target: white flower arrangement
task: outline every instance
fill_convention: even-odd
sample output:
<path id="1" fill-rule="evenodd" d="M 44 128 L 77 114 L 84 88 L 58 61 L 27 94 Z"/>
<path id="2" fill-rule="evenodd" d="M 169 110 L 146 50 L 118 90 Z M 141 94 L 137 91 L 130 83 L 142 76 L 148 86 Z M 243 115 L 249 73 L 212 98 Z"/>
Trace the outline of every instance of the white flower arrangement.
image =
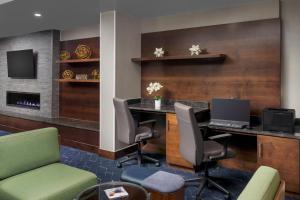
<path id="1" fill-rule="evenodd" d="M 162 88 L 164 87 L 158 82 L 156 82 L 152 83 L 152 81 L 146 89 L 149 95 L 150 95 L 155 92 L 157 92 Z M 161 96 L 155 96 L 154 99 L 157 100 L 161 99 Z"/>
<path id="2" fill-rule="evenodd" d="M 199 55 L 202 51 L 199 46 L 200 45 L 192 45 L 191 49 L 190 47 L 189 50 L 190 51 L 192 56 L 195 55 Z"/>
<path id="3" fill-rule="evenodd" d="M 165 52 L 164 52 L 163 48 L 156 48 L 154 54 L 156 57 L 163 57 Z"/>

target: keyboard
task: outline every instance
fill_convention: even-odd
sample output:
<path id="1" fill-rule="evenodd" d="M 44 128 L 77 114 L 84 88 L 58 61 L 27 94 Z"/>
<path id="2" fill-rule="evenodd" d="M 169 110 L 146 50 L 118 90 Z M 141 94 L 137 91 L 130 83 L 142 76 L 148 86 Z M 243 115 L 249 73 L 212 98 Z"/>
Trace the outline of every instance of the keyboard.
<path id="1" fill-rule="evenodd" d="M 213 121 L 209 123 L 209 125 L 214 126 L 218 126 L 232 128 L 242 129 L 245 125 L 235 123 L 225 122 L 217 122 Z"/>

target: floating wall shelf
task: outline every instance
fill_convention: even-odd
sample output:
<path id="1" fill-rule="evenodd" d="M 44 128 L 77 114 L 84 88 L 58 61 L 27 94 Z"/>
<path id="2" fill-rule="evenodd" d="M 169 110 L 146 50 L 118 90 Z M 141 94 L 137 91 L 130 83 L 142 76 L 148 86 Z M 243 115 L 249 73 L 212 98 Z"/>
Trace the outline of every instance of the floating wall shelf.
<path id="1" fill-rule="evenodd" d="M 92 80 L 94 79 L 87 80 L 83 80 L 69 79 L 59 79 L 59 82 L 64 83 L 100 83 L 100 81 L 98 80 Z"/>
<path id="2" fill-rule="evenodd" d="M 192 56 L 174 56 L 156 57 L 151 57 L 133 58 L 131 59 L 133 63 L 134 62 L 140 63 L 147 62 L 166 61 L 190 61 L 209 62 L 224 62 L 225 58 L 226 60 L 226 55 L 224 54 L 200 54 L 202 55 Z"/>
<path id="3" fill-rule="evenodd" d="M 90 59 L 78 59 L 62 60 L 56 62 L 61 64 L 65 63 L 87 63 L 98 62 L 101 60 L 98 58 L 92 58 Z"/>

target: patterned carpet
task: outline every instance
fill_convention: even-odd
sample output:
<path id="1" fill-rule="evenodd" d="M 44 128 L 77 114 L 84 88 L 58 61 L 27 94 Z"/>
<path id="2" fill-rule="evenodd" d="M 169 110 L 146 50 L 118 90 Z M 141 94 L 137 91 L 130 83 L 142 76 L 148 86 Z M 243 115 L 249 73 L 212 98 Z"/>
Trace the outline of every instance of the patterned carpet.
<path id="1" fill-rule="evenodd" d="M 64 146 L 61 146 L 61 161 L 66 164 L 72 166 L 93 172 L 97 175 L 101 182 L 107 182 L 112 180 L 119 181 L 122 171 L 128 167 L 135 163 L 128 163 L 128 165 L 124 165 L 122 169 L 117 168 L 116 165 L 117 161 L 107 159 L 97 156 L 99 155 Z M 224 177 L 224 179 L 220 178 L 216 180 L 219 183 L 231 192 L 233 200 L 236 199 L 247 183 L 250 179 L 252 175 L 251 173 L 228 169 L 216 166 L 210 170 L 210 175 L 214 177 Z M 156 157 L 161 160 L 161 167 L 158 168 L 151 164 L 143 166 L 149 168 L 153 168 L 177 174 L 181 175 L 186 179 L 196 177 L 193 173 L 178 169 L 170 166 L 165 162 L 165 158 L 161 157 Z M 224 195 L 215 190 L 211 189 L 206 189 L 202 195 L 202 200 L 220 200 L 224 199 Z M 186 189 L 185 196 L 185 200 L 194 200 L 198 188 L 191 186 Z M 0 131 L 0 137 L 9 133 Z M 296 198 L 286 197 L 286 200 L 296 200 Z"/>
<path id="2" fill-rule="evenodd" d="M 116 168 L 116 161 L 106 159 L 99 156 L 95 154 L 68 147 L 62 146 L 61 150 L 62 162 L 69 165 L 90 171 L 96 174 L 100 178 L 101 182 L 105 182 L 113 180 L 119 180 L 121 175 L 122 171 L 132 165 L 123 166 L 123 169 Z M 218 184 L 219 183 L 231 192 L 232 196 L 232 199 L 236 199 L 247 183 L 250 179 L 252 174 L 250 173 L 235 170 L 231 170 L 216 166 L 210 170 L 210 175 L 214 177 L 223 177 L 227 179 L 217 179 Z M 158 168 L 161 170 L 178 174 L 182 176 L 186 179 L 195 177 L 196 176 L 192 173 L 177 169 L 166 164 L 164 158 L 160 158 L 162 162 L 162 166 Z M 221 200 L 225 197 L 219 192 L 215 190 L 211 189 L 206 189 L 202 196 L 203 200 Z M 185 195 L 185 200 L 194 200 L 197 189 L 196 187 L 187 187 Z M 151 168 L 157 168 L 153 165 L 147 165 L 144 167 Z M 286 196 L 286 200 L 296 200 L 295 198 L 287 197 Z"/>
<path id="3" fill-rule="evenodd" d="M 9 134 L 9 133 L 5 131 L 1 131 L 0 129 L 0 136 L 4 136 L 8 134 Z"/>

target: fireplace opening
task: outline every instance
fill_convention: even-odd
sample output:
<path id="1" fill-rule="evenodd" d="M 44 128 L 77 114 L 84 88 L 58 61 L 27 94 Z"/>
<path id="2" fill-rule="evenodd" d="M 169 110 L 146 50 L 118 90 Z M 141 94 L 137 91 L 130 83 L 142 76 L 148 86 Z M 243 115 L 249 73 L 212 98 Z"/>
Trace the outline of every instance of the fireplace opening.
<path id="1" fill-rule="evenodd" d="M 22 108 L 37 109 L 39 110 L 40 108 L 40 94 L 38 93 L 17 92 L 14 91 L 7 91 L 7 106 L 22 107 Z"/>

